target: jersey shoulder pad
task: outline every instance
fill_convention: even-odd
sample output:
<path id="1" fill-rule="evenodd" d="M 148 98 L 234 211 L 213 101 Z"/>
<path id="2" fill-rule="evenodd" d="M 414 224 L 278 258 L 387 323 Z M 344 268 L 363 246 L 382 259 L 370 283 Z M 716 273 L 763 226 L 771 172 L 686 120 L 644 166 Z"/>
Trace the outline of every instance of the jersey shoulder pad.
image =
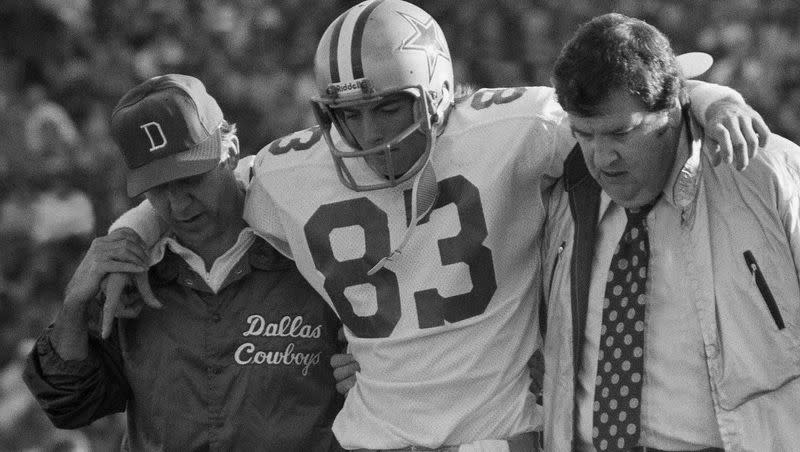
<path id="1" fill-rule="evenodd" d="M 459 100 L 457 109 L 473 123 L 487 122 L 492 123 L 505 118 L 528 118 L 540 120 L 560 122 L 565 114 L 556 100 L 554 91 L 551 87 L 537 86 L 523 86 L 519 87 L 497 88 L 486 88 L 475 91 L 472 95 Z"/>
<path id="2" fill-rule="evenodd" d="M 458 103 L 467 104 L 469 108 L 476 111 L 506 109 L 522 109 L 523 105 L 529 105 L 538 101 L 552 97 L 553 89 L 546 87 L 523 87 L 516 87 L 484 88 L 476 91 L 469 96 L 460 100 Z"/>
<path id="3" fill-rule="evenodd" d="M 528 86 L 504 88 L 489 88 L 481 89 L 466 97 L 459 100 L 456 106 L 455 113 L 451 119 L 458 118 L 455 122 L 462 122 L 470 127 L 474 127 L 479 124 L 488 125 L 511 120 L 531 125 L 537 124 L 552 123 L 557 124 L 562 122 L 566 116 L 555 98 L 554 90 L 550 87 Z"/>
<path id="4" fill-rule="evenodd" d="M 262 150 L 274 155 L 280 155 L 295 151 L 304 151 L 310 149 L 317 143 L 321 141 L 322 133 L 320 126 L 314 126 L 309 128 L 299 131 L 293 133 L 275 140 L 270 143 Z"/>
<path id="5" fill-rule="evenodd" d="M 260 150 L 253 165 L 256 171 L 269 171 L 287 168 L 327 151 L 323 148 L 327 145 L 322 138 L 322 133 L 319 125 L 298 131 L 272 141 Z"/>

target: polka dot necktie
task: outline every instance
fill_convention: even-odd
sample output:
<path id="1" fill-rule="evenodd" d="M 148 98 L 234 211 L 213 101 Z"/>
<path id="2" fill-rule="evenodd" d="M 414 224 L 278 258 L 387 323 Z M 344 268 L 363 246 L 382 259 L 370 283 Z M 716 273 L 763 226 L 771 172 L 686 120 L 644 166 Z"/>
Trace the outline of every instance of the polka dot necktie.
<path id="1" fill-rule="evenodd" d="M 651 208 L 652 204 L 639 209 L 625 209 L 628 219 L 625 229 L 616 249 L 609 269 L 604 299 L 601 333 L 593 410 L 593 443 L 598 451 L 624 451 L 636 446 L 640 435 L 640 407 L 643 372 L 644 322 L 649 251 L 646 217 Z"/>

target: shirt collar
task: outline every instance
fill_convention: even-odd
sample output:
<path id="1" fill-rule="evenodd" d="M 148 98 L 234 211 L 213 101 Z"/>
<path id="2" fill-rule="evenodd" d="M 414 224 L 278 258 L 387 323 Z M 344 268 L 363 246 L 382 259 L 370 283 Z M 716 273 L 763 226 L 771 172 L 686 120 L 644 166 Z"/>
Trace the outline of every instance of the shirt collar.
<path id="1" fill-rule="evenodd" d="M 233 268 L 247 252 L 256 239 L 255 232 L 251 227 L 245 227 L 240 232 L 234 245 L 223 254 L 215 260 L 210 270 L 206 270 L 204 260 L 193 251 L 182 245 L 172 236 L 167 236 L 159 240 L 150 251 L 150 266 L 155 265 L 164 259 L 167 247 L 184 261 L 207 285 L 215 294 L 219 291 Z"/>

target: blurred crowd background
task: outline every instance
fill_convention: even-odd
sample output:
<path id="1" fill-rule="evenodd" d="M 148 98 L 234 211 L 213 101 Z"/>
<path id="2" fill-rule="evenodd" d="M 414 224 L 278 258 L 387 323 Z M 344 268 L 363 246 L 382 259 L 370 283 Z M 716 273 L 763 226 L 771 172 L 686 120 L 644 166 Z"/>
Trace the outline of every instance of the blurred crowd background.
<path id="1" fill-rule="evenodd" d="M 229 120 L 238 123 L 243 153 L 253 153 L 278 136 L 313 124 L 308 99 L 314 92 L 312 62 L 318 38 L 336 15 L 358 2 L 337 0 L 97 0 L 0 0 L 0 287 L 0 450 L 114 450 L 121 436 L 120 417 L 109 418 L 77 431 L 58 431 L 50 425 L 20 380 L 24 357 L 40 330 L 52 320 L 72 271 L 93 237 L 104 234 L 112 220 L 133 204 L 124 191 L 124 166 L 109 135 L 108 120 L 112 108 L 123 92 L 153 75 L 177 71 L 199 77 L 220 103 Z M 604 0 L 432 0 L 416 2 L 440 21 L 450 46 L 458 80 L 477 86 L 549 85 L 550 64 L 578 24 L 593 16 L 614 10 L 649 21 L 669 35 L 677 52 L 704 51 L 715 57 L 715 64 L 703 79 L 735 87 L 760 111 L 773 130 L 797 142 L 800 135 L 800 4 L 794 0 Z"/>

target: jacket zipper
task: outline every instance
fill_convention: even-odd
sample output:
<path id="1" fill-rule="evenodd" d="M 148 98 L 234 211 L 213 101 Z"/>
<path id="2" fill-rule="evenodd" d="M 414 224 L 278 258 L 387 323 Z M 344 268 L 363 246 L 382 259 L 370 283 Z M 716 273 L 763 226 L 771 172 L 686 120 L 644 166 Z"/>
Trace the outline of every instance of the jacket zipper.
<path id="1" fill-rule="evenodd" d="M 566 245 L 566 241 L 562 241 L 562 242 L 558 249 L 550 275 L 549 285 L 547 291 L 547 297 L 540 302 L 539 309 L 539 319 L 540 333 L 544 341 L 547 329 L 547 316 L 549 299 L 552 291 L 553 281 L 556 269 L 560 259 L 560 257 Z"/>
<path id="2" fill-rule="evenodd" d="M 759 290 L 775 323 L 779 330 L 786 328 L 778 306 L 758 264 L 757 263 L 753 254 L 750 250 L 746 250 L 743 254 L 747 266 L 754 278 L 755 283 Z"/>
<path id="3" fill-rule="evenodd" d="M 566 245 L 566 241 L 562 241 L 562 242 L 558 249 L 551 272 L 548 291 L 547 290 L 548 295 L 546 300 L 541 300 L 539 307 L 539 320 L 540 332 L 542 339 L 542 343 L 543 345 L 547 329 L 547 316 L 548 306 L 553 284 L 553 279 L 555 275 L 555 271 L 560 259 L 560 257 Z M 539 406 L 543 405 L 543 394 L 539 393 L 536 402 Z"/>
<path id="4" fill-rule="evenodd" d="M 562 241 L 562 242 L 558 248 L 557 253 L 555 257 L 553 266 L 551 270 L 550 281 L 550 289 L 552 289 L 553 281 L 555 275 L 556 269 L 560 259 L 562 252 L 563 252 L 566 245 L 566 241 Z"/>

